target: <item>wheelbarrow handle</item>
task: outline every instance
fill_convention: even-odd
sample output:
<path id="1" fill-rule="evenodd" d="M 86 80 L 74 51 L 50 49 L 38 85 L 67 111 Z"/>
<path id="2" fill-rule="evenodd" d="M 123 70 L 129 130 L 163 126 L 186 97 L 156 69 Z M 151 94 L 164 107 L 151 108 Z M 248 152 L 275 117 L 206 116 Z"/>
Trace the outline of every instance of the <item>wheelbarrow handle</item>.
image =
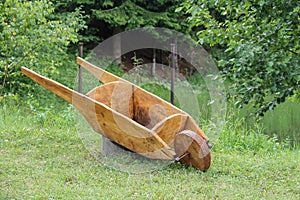
<path id="1" fill-rule="evenodd" d="M 103 83 L 107 83 L 115 81 L 126 80 L 119 78 L 121 77 L 115 76 L 115 75 L 104 70 L 90 63 L 84 59 L 80 57 L 77 57 L 76 62 L 77 60 L 77 64 L 81 66 L 91 73 L 92 75 L 98 79 Z"/>

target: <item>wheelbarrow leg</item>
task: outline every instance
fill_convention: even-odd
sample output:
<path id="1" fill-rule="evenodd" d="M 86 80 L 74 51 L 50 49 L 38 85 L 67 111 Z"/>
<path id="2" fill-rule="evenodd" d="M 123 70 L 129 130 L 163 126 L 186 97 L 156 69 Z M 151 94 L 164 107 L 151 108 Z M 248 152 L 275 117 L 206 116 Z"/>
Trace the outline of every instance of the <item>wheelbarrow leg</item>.
<path id="1" fill-rule="evenodd" d="M 111 157 L 120 155 L 126 151 L 128 150 L 124 148 L 123 148 L 110 140 L 103 136 L 102 137 L 102 151 L 104 156 L 107 157 Z"/>

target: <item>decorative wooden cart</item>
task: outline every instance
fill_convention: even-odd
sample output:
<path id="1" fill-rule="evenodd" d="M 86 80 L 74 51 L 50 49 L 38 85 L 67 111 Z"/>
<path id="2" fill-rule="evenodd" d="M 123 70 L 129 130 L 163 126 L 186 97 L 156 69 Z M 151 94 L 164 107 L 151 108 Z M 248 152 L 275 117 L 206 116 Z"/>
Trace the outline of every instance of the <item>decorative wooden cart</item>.
<path id="1" fill-rule="evenodd" d="M 155 95 L 150 93 L 139 87 L 102 69 L 97 67 L 78 56 L 77 63 L 88 71 L 103 83 L 103 85 L 96 87 L 85 95 L 71 89 L 57 82 L 40 75 L 28 68 L 22 67 L 22 73 L 29 77 L 33 80 L 62 98 L 79 110 L 94 130 L 110 140 L 130 150 L 148 158 L 152 159 L 175 160 L 187 165 L 192 166 L 202 171 L 206 171 L 210 166 L 211 157 L 207 137 L 192 118 L 190 115 Z"/>

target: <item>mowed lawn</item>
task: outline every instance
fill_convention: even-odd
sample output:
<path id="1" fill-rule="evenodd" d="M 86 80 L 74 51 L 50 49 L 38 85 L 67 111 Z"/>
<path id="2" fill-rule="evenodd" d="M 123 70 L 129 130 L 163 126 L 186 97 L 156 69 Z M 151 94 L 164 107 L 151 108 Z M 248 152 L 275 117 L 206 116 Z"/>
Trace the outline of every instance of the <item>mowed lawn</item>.
<path id="1" fill-rule="evenodd" d="M 187 168 L 177 163 L 167 166 L 160 170 L 138 174 L 132 174 L 113 169 L 102 164 L 101 161 L 92 156 L 86 149 L 73 126 L 71 121 L 66 120 L 67 117 L 62 114 L 47 116 L 33 116 L 30 112 L 26 115 L 17 109 L 6 109 L 2 108 L 0 116 L 1 120 L 0 125 L 0 199 L 300 199 L 300 151 L 296 149 L 292 150 L 284 149 L 270 152 L 240 151 L 221 148 L 224 144 L 216 144 L 222 146 L 212 150 L 212 164 L 209 170 L 204 173 L 192 168 Z"/>

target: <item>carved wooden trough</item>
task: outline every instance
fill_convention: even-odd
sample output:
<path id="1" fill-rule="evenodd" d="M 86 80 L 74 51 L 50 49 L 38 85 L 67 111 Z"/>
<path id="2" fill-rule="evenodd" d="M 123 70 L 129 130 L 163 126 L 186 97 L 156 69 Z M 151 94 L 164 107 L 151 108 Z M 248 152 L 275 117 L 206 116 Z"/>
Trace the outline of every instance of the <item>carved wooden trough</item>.
<path id="1" fill-rule="evenodd" d="M 78 56 L 77 63 L 88 71 L 103 83 L 103 85 L 96 87 L 85 95 L 71 89 L 57 82 L 47 78 L 27 68 L 22 67 L 22 73 L 29 77 L 33 80 L 62 98 L 79 110 L 94 130 L 110 140 L 134 152 L 151 159 L 158 159 L 179 161 L 184 164 L 194 167 L 202 171 L 206 171 L 209 168 L 211 160 L 207 137 L 192 118 L 190 115 L 155 95 L 150 93 L 139 87 L 102 69 L 97 67 Z"/>

